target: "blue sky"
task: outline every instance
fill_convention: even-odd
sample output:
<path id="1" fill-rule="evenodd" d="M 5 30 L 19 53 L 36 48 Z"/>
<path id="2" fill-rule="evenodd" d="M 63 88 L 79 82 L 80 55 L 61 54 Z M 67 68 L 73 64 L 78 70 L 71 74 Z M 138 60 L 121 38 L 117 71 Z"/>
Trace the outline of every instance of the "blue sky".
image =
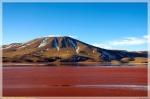
<path id="1" fill-rule="evenodd" d="M 148 2 L 148 0 L 3 0 L 3 2 Z"/>
<path id="2" fill-rule="evenodd" d="M 55 35 L 67 36 L 71 36 L 87 43 L 95 45 L 101 47 L 113 49 L 138 50 L 147 50 L 147 3 L 3 3 L 3 44 L 7 44 L 15 42 L 25 42 L 33 39 L 39 37 Z"/>

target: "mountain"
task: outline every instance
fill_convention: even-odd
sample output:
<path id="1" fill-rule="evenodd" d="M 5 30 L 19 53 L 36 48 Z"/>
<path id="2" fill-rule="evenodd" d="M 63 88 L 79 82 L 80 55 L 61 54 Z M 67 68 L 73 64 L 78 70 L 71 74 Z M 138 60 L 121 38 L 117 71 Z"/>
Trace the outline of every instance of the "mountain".
<path id="1" fill-rule="evenodd" d="M 87 44 L 83 42 L 70 37 L 65 36 L 63 37 L 47 37 L 39 38 L 29 41 L 25 43 L 13 43 L 8 45 L 4 45 L 2 46 L 3 50 L 3 62 L 47 62 L 100 62 L 123 63 L 147 63 L 147 59 L 148 53 L 145 51 L 134 52 L 130 52 L 122 50 L 111 50 L 100 48 Z"/>

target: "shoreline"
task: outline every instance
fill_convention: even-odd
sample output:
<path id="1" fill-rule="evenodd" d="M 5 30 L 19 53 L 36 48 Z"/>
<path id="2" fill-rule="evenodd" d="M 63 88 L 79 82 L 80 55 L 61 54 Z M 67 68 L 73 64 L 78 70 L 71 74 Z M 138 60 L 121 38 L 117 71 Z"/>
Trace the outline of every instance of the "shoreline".
<path id="1" fill-rule="evenodd" d="M 7 66 L 11 65 L 16 66 L 18 65 L 23 66 L 21 65 L 27 66 L 31 66 L 35 65 L 40 66 L 71 66 L 69 65 L 76 66 L 87 66 L 91 65 L 98 66 L 98 65 L 105 66 L 128 66 L 126 65 L 131 66 L 139 65 L 137 66 L 141 65 L 148 66 L 148 63 L 126 63 L 118 64 L 106 63 L 92 62 L 85 62 L 87 63 L 83 62 L 74 63 L 72 62 L 60 62 L 58 63 L 2 63 L 3 66 Z"/>

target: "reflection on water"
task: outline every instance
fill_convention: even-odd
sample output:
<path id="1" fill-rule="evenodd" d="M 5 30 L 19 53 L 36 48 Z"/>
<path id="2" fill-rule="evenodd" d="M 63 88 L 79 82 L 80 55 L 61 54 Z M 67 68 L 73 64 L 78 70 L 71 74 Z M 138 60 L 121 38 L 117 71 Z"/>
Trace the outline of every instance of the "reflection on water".
<path id="1" fill-rule="evenodd" d="M 118 64 L 104 63 L 71 63 L 67 62 L 69 63 L 60 63 L 56 64 L 52 63 L 46 63 L 46 66 L 147 66 L 147 64 Z"/>

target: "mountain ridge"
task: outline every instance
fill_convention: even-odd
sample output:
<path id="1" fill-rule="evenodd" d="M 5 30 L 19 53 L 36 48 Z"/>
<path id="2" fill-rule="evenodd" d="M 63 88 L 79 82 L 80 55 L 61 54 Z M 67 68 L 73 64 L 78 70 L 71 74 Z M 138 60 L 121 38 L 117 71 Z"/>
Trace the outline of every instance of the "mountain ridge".
<path id="1" fill-rule="evenodd" d="M 115 60 L 115 63 L 127 63 L 137 61 L 137 60 L 141 62 L 138 63 L 147 63 L 147 58 L 148 54 L 147 51 L 140 51 L 136 52 L 136 51 L 131 52 L 123 50 L 113 50 L 101 48 L 88 44 L 76 39 L 66 36 L 62 36 L 64 37 L 47 37 L 37 38 L 29 41 L 25 43 L 13 43 L 8 45 L 4 45 L 2 46 L 3 50 L 3 62 L 47 62 L 100 62 L 100 63 L 104 62 L 108 62 L 113 63 Z"/>

